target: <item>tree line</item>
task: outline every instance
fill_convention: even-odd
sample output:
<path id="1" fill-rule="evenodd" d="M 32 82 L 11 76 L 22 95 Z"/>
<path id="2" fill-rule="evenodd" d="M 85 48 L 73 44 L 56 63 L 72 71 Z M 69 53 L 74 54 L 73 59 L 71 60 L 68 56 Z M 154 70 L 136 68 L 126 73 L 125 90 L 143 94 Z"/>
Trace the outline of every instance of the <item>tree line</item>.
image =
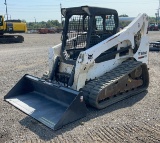
<path id="1" fill-rule="evenodd" d="M 48 20 L 47 22 L 43 21 L 39 22 L 26 22 L 25 20 L 21 20 L 27 24 L 27 28 L 29 29 L 33 29 L 48 28 L 52 28 L 52 27 L 60 29 L 58 28 L 62 28 L 62 27 L 61 23 L 57 20 Z"/>
<path id="2" fill-rule="evenodd" d="M 28 23 L 27 24 L 28 29 L 34 29 L 47 28 L 51 28 L 52 27 L 60 29 L 62 28 L 62 24 L 57 20 L 48 20 L 47 22 L 43 21 L 39 22 L 27 22 L 24 20 L 21 21 Z M 157 21 L 155 17 L 149 17 L 149 22 L 152 23 L 156 23 L 156 21 Z M 119 25 L 123 27 L 127 26 L 129 23 L 130 22 L 120 22 Z M 128 15 L 124 14 L 125 15 L 121 15 L 118 17 L 130 17 Z"/>
<path id="3" fill-rule="evenodd" d="M 149 17 L 149 23 L 160 23 L 160 20 L 159 20 L 154 17 Z M 130 22 L 128 22 L 120 21 L 119 23 L 120 27 L 124 27 L 128 25 Z M 130 17 L 128 15 L 124 14 L 123 15 L 119 15 L 119 17 Z"/>

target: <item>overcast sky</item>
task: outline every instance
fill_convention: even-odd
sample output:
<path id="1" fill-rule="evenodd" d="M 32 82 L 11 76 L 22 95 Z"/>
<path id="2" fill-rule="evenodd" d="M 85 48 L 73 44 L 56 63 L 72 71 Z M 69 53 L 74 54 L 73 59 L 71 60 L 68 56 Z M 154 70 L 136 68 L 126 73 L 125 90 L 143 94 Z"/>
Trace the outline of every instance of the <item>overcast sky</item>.
<path id="1" fill-rule="evenodd" d="M 37 21 L 41 21 L 54 20 L 56 19 L 60 21 L 60 3 L 63 5 L 61 6 L 65 8 L 69 7 L 73 7 L 85 5 L 101 7 L 116 9 L 118 11 L 119 15 L 123 14 L 127 14 L 131 17 L 135 17 L 136 16 L 140 13 L 146 13 L 150 16 L 154 16 L 155 18 L 155 13 L 156 13 L 159 6 L 159 0 L 6 0 L 7 1 L 9 18 L 11 16 L 12 19 L 24 19 L 28 22 L 32 22 L 36 20 Z M 1 0 L 0 1 L 0 15 L 4 15 L 5 13 L 5 6 L 4 4 L 5 0 Z"/>

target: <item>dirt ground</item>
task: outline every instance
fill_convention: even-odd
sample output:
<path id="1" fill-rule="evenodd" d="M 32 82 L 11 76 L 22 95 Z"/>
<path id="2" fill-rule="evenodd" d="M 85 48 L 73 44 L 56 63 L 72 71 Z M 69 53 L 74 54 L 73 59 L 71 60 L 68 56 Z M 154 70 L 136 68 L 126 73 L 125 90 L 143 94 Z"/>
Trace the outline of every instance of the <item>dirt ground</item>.
<path id="1" fill-rule="evenodd" d="M 54 46 L 60 42 L 60 34 L 48 34 L 44 35 L 32 34 L 24 34 L 25 42 L 20 44 L 1 44 L 0 47 L 0 143 L 4 143 L 5 142 L 10 143 L 15 142 L 24 143 L 55 142 L 69 142 L 67 143 L 75 142 L 120 142 L 118 143 L 125 142 L 151 142 L 160 143 L 160 73 L 160 53 L 156 52 L 149 52 L 149 64 L 150 84 L 148 90 L 148 92 L 144 92 L 122 101 L 107 108 L 99 111 L 92 108 L 90 108 L 86 117 L 80 120 L 70 124 L 57 131 L 54 131 L 50 129 L 28 116 L 9 104 L 3 101 L 4 97 L 7 93 L 23 75 L 27 73 L 36 76 L 41 77 L 44 72 L 48 69 L 48 48 Z M 150 43 L 152 41 L 160 40 L 160 32 L 149 32 Z"/>

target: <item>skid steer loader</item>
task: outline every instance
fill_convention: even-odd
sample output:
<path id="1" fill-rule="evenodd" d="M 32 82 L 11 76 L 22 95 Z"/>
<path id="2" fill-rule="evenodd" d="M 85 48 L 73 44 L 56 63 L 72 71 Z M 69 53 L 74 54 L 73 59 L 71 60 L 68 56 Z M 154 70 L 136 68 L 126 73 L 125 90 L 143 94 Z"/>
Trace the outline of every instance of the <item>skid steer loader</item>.
<path id="1" fill-rule="evenodd" d="M 52 129 L 56 130 L 62 127 L 62 126 L 86 116 L 87 112 L 86 104 L 92 106 L 98 109 L 102 109 L 114 103 L 143 91 L 147 89 L 149 82 L 149 77 L 147 65 L 148 61 L 149 44 L 147 34 L 148 18 L 146 14 L 139 14 L 129 25 L 119 32 L 119 20 L 117 11 L 112 9 L 84 6 L 81 7 L 65 8 L 61 10 L 62 14 L 65 18 L 64 26 L 61 38 L 62 42 L 61 44 L 55 46 L 49 50 L 49 73 L 40 78 L 29 75 L 25 75 L 5 97 L 5 100 L 24 112 Z"/>

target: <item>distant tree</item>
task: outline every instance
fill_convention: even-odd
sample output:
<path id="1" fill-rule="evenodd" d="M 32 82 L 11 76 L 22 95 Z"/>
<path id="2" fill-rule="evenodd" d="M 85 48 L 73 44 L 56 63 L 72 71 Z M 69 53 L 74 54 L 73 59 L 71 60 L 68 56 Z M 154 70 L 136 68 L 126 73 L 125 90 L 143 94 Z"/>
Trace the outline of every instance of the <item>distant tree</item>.
<path id="1" fill-rule="evenodd" d="M 156 22 L 156 18 L 154 17 L 149 17 L 149 22 L 151 23 L 155 23 Z"/>
<path id="2" fill-rule="evenodd" d="M 53 27 L 57 28 L 61 28 L 62 26 L 59 22 L 58 20 L 48 20 L 47 22 L 43 21 L 39 22 L 34 23 L 36 22 L 27 22 L 27 25 L 28 29 L 34 29 L 45 28 L 49 28 Z"/>
<path id="3" fill-rule="evenodd" d="M 119 24 L 119 26 L 123 28 L 127 26 L 127 24 L 128 26 L 130 22 L 120 21 Z M 120 15 L 118 16 L 120 17 L 130 17 L 128 15 L 124 14 Z"/>
<path id="4" fill-rule="evenodd" d="M 48 20 L 46 24 L 47 29 L 48 28 L 55 27 L 60 27 L 61 25 L 58 20 Z"/>
<path id="5" fill-rule="evenodd" d="M 31 29 L 33 29 L 34 25 L 34 23 L 33 22 L 29 22 L 28 24 L 27 22 L 27 27 Z"/>
<path id="6" fill-rule="evenodd" d="M 20 21 L 26 23 L 26 20 L 23 19 Z"/>
<path id="7" fill-rule="evenodd" d="M 118 16 L 120 17 L 130 17 L 128 15 L 124 14 L 120 15 Z"/>

